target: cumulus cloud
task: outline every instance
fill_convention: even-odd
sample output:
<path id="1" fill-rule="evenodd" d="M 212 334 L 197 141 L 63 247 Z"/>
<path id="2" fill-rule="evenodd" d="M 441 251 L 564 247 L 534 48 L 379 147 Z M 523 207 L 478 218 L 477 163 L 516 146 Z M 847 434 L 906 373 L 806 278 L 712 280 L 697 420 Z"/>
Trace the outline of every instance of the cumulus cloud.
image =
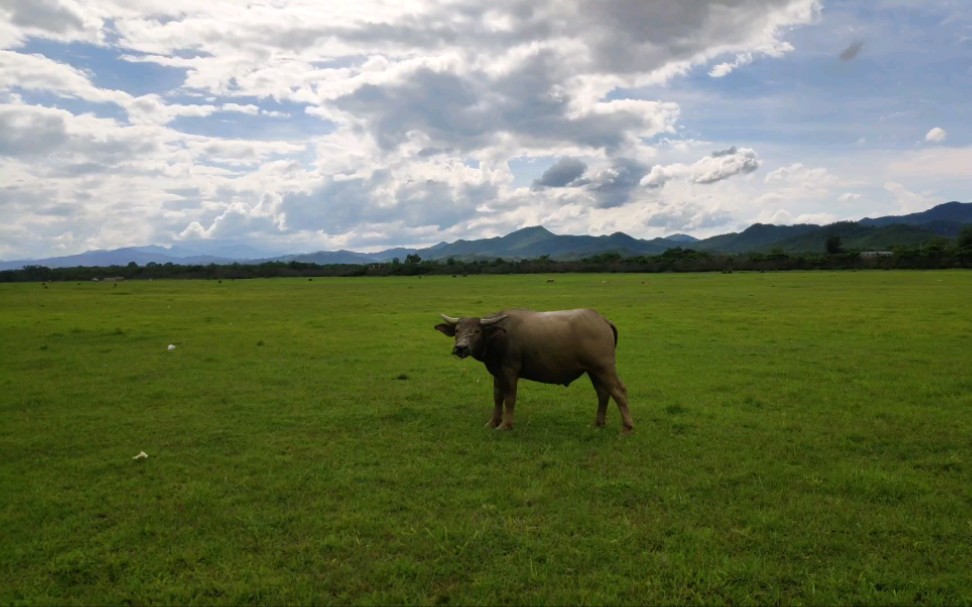
<path id="1" fill-rule="evenodd" d="M 259 2 L 227 12 L 217 4 L 187 6 L 158 4 L 151 15 L 117 19 L 116 27 L 126 47 L 163 57 L 182 48 L 198 46 L 212 56 L 196 64 L 195 70 L 213 93 L 224 88 L 233 80 L 244 81 L 249 73 L 266 66 L 260 52 L 268 48 L 286 50 L 289 60 L 300 62 L 326 57 L 369 56 L 380 46 L 392 66 L 398 56 L 444 56 L 451 52 L 469 60 L 466 64 L 514 62 L 537 49 L 552 52 L 570 65 L 570 74 L 671 75 L 674 67 L 701 64 L 723 54 L 754 52 L 776 54 L 790 50 L 781 38 L 784 28 L 813 20 L 820 8 L 813 0 L 764 0 L 758 3 L 732 0 L 716 6 L 705 3 L 679 3 L 667 6 L 641 2 L 619 3 L 604 7 L 577 0 L 538 2 L 520 0 L 496 6 L 468 0 L 449 4 L 411 3 L 398 6 L 368 2 L 330 3 L 325 7 L 312 3 L 291 3 L 285 19 Z M 232 65 L 224 59 L 227 48 L 240 48 L 243 41 L 246 54 Z"/>
<path id="2" fill-rule="evenodd" d="M 818 0 L 730 0 L 720 3 L 592 3 L 579 0 L 485 4 L 471 0 L 453 3 L 309 2 L 119 2 L 115 0 L 13 0 L 0 6 L 0 178 L 17 177 L 18 201 L 31 192 L 50 200 L 49 216 L 92 218 L 88 221 L 46 222 L 35 239 L 81 246 L 137 244 L 199 238 L 275 238 L 282 242 L 347 242 L 348 234 L 374 239 L 375 226 L 387 226 L 410 238 L 440 239 L 452 235 L 474 236 L 543 221 L 607 226 L 627 215 L 650 219 L 647 209 L 667 181 L 709 188 L 756 170 L 761 162 L 753 148 L 731 148 L 685 163 L 655 158 L 661 139 L 679 136 L 682 107 L 654 87 L 696 68 L 721 77 L 761 57 L 780 57 L 792 51 L 786 32 L 819 17 Z M 516 160 L 560 158 L 537 178 L 517 182 L 510 167 Z M 109 67 L 85 60 L 73 47 L 29 46 L 35 41 L 89 44 Z M 130 69 L 168 75 L 134 85 L 118 76 Z M 724 215 L 684 210 L 682 224 L 701 225 Z M 31 210 L 24 206 L 23 225 L 30 224 Z"/>
<path id="3" fill-rule="evenodd" d="M 651 209 L 643 220 L 645 225 L 663 228 L 666 233 L 687 232 L 695 232 L 711 227 L 724 225 L 731 221 L 732 214 L 717 206 L 713 207 L 697 204 L 687 201 L 677 201 L 672 203 L 660 205 Z"/>
<path id="4" fill-rule="evenodd" d="M 57 112 L 44 112 L 21 106 L 7 106 L 0 106 L 0 155 L 24 157 L 29 157 L 47 153 L 55 149 L 67 140 L 67 136 L 64 117 Z"/>
<path id="5" fill-rule="evenodd" d="M 759 168 L 760 163 L 754 150 L 746 148 L 739 150 L 733 147 L 726 150 L 714 153 L 710 156 L 699 161 L 692 166 L 695 171 L 693 179 L 696 183 L 711 183 L 725 179 L 735 175 L 751 173 Z"/>
<path id="6" fill-rule="evenodd" d="M 543 173 L 540 178 L 534 180 L 533 185 L 534 189 L 540 189 L 544 187 L 566 187 L 583 175 L 587 168 L 586 164 L 580 160 L 575 158 L 562 158 Z"/>
<path id="7" fill-rule="evenodd" d="M 13 41 L 20 41 L 32 34 L 63 40 L 78 40 L 99 41 L 102 37 L 99 31 L 102 25 L 102 21 L 89 13 L 75 0 L 7 0 L 0 8 L 0 15 L 4 15 L 11 25 L 16 27 L 6 34 Z"/>
<path id="8" fill-rule="evenodd" d="M 938 127 L 934 127 L 927 132 L 925 136 L 925 141 L 932 143 L 941 143 L 945 141 L 947 137 L 947 132 L 942 128 Z"/>
<path id="9" fill-rule="evenodd" d="M 880 193 L 856 176 L 850 177 L 821 166 L 809 166 L 798 162 L 771 169 L 762 181 L 764 185 L 762 193 L 751 200 L 751 208 L 757 211 L 754 218 L 757 222 L 783 225 L 807 223 L 820 224 L 832 223 L 842 218 L 860 218 L 874 209 L 860 209 L 860 201 L 870 201 L 880 198 Z M 852 167 L 848 172 L 855 173 Z"/>
<path id="10" fill-rule="evenodd" d="M 115 168 L 123 164 L 131 167 L 138 163 L 139 158 L 158 151 L 158 142 L 145 137 L 145 130 L 133 128 L 121 128 L 113 121 L 88 115 L 76 116 L 64 110 L 18 103 L 0 105 L 0 154 L 12 157 L 29 159 L 43 153 L 45 162 L 32 168 L 31 172 L 39 174 L 54 174 L 64 166 L 82 162 L 100 165 L 102 169 Z"/>
<path id="11" fill-rule="evenodd" d="M 712 67 L 708 72 L 711 77 L 716 78 L 720 78 L 729 74 L 736 69 L 752 62 L 754 56 L 750 53 L 743 53 L 736 56 L 735 60 L 731 62 L 726 62 L 720 63 Z"/>
<path id="12" fill-rule="evenodd" d="M 407 226 L 434 226 L 441 231 L 475 217 L 482 206 L 496 198 L 498 191 L 494 175 L 484 168 L 472 168 L 459 163 L 432 161 L 410 166 L 413 172 L 407 175 L 396 166 L 377 168 L 351 176 L 325 176 L 305 190 L 284 195 L 279 206 L 283 227 L 288 230 L 311 229 L 333 236 L 353 230 L 363 224 L 385 224 L 399 222 Z"/>
<path id="13" fill-rule="evenodd" d="M 889 181 L 884 184 L 884 188 L 892 197 L 897 206 L 898 210 L 903 213 L 909 213 L 924 210 L 933 205 L 934 201 L 928 193 L 918 193 L 912 191 L 904 185 L 893 181 Z"/>
<path id="14" fill-rule="evenodd" d="M 886 165 L 886 173 L 895 181 L 912 180 L 919 177 L 922 181 L 939 182 L 946 180 L 969 179 L 969 168 L 972 164 L 972 146 L 962 147 L 934 146 L 908 152 L 896 157 Z"/>
<path id="15" fill-rule="evenodd" d="M 342 113 L 336 119 L 353 123 L 369 133 L 383 150 L 391 151 L 405 144 L 415 132 L 421 134 L 433 148 L 451 153 L 469 153 L 499 145 L 512 137 L 521 148 L 538 151 L 560 146 L 571 146 L 590 151 L 601 149 L 613 152 L 635 144 L 638 138 L 647 138 L 673 131 L 678 112 L 676 104 L 636 100 L 619 100 L 595 103 L 585 108 L 573 107 L 555 76 L 560 67 L 554 65 L 555 56 L 548 52 L 541 52 L 497 77 L 485 72 L 460 73 L 422 65 L 381 86 L 369 84 L 334 100 L 334 107 Z"/>
<path id="16" fill-rule="evenodd" d="M 21 53 L 8 50 L 0 50 L 0 82 L 10 83 L 4 88 L 15 86 L 21 90 L 25 90 L 51 93 L 62 97 L 80 99 L 97 103 L 107 103 L 124 104 L 130 100 L 131 96 L 123 92 L 98 87 L 93 84 L 88 74 L 83 71 L 62 62 L 56 61 L 42 55 Z"/>
<path id="17" fill-rule="evenodd" d="M 769 184 L 782 184 L 806 189 L 815 188 L 828 188 L 838 184 L 838 179 L 825 167 L 808 167 L 799 162 L 787 166 L 778 168 L 768 173 L 763 182 Z"/>
<path id="18" fill-rule="evenodd" d="M 532 189 L 538 191 L 548 188 L 573 188 L 578 195 L 571 198 L 561 198 L 561 203 L 576 204 L 598 208 L 608 208 L 620 206 L 629 202 L 641 186 L 641 180 L 649 171 L 649 166 L 634 158 L 617 157 L 608 164 L 589 169 L 587 163 L 575 158 L 563 158 L 546 170 L 539 179 L 534 180 Z"/>
<path id="19" fill-rule="evenodd" d="M 825 225 L 838 221 L 838 216 L 830 213 L 794 213 L 786 209 L 775 209 L 761 212 L 756 218 L 756 222 L 760 223 L 778 225 L 789 225 L 808 224 Z"/>
<path id="20" fill-rule="evenodd" d="M 860 194 L 850 193 L 837 194 L 841 189 L 859 187 L 860 183 L 851 179 L 840 177 L 826 168 L 805 166 L 800 162 L 770 170 L 763 181 L 767 189 L 757 201 L 763 206 L 774 208 L 782 204 L 787 204 L 796 216 L 801 216 L 805 219 L 814 213 L 808 209 L 832 204 L 835 200 L 846 205 L 860 197 Z"/>
<path id="21" fill-rule="evenodd" d="M 252 207 L 240 201 L 234 201 L 223 207 L 207 226 L 202 225 L 202 221 L 193 221 L 179 234 L 180 238 L 188 240 L 201 239 L 216 239 L 223 238 L 233 240 L 243 236 L 247 236 L 274 228 L 273 223 L 273 217 L 265 212 L 259 205 Z"/>
<path id="22" fill-rule="evenodd" d="M 736 175 L 742 175 L 754 172 L 761 165 L 755 150 L 748 148 L 738 148 L 734 146 L 727 149 L 714 152 L 690 165 L 680 163 L 664 166 L 655 166 L 641 181 L 641 185 L 650 188 L 659 188 L 665 185 L 670 179 L 683 179 L 699 184 L 710 184 L 727 179 Z"/>
<path id="23" fill-rule="evenodd" d="M 586 186 L 593 195 L 598 207 L 604 208 L 621 206 L 630 200 L 632 194 L 639 185 L 642 178 L 648 171 L 648 167 L 635 159 L 625 158 L 617 158 L 611 166 L 595 173 Z"/>
<path id="24" fill-rule="evenodd" d="M 10 4 L 11 19 L 14 24 L 25 27 L 43 29 L 56 33 L 61 33 L 73 29 L 77 30 L 83 28 L 83 20 L 76 7 L 69 2 L 59 2 L 55 0 L 15 0 Z"/>

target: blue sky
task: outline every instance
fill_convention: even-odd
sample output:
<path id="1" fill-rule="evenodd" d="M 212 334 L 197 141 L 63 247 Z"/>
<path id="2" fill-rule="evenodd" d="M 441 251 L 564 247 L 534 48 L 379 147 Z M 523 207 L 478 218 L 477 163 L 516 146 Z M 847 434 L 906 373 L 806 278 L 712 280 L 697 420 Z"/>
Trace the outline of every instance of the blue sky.
<path id="1" fill-rule="evenodd" d="M 701 237 L 742 229 L 755 222 L 816 223 L 918 211 L 946 201 L 972 201 L 972 21 L 966 0 L 733 0 L 675 3 L 512 0 L 508 2 L 373 2 L 126 0 L 11 0 L 0 5 L 0 259 L 40 258 L 100 249 L 154 244 L 201 250 L 243 244 L 272 254 L 333 249 L 371 250 L 493 236 L 538 223 L 564 235 L 621 232 L 645 238 L 682 232 Z"/>

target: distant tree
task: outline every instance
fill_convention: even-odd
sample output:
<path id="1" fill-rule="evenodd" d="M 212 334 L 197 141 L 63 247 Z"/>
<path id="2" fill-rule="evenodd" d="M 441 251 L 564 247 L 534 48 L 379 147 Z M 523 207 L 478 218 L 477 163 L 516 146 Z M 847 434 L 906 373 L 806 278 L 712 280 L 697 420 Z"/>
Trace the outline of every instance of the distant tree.
<path id="1" fill-rule="evenodd" d="M 928 241 L 922 248 L 925 255 L 932 257 L 939 257 L 947 253 L 952 243 L 947 239 L 943 237 L 935 237 Z"/>
<path id="2" fill-rule="evenodd" d="M 963 227 L 958 235 L 957 244 L 958 249 L 964 252 L 972 252 L 972 224 Z"/>
<path id="3" fill-rule="evenodd" d="M 583 260 L 592 263 L 608 263 L 620 261 L 623 257 L 620 253 L 611 251 L 613 252 L 607 252 L 594 255 Z"/>
<path id="4" fill-rule="evenodd" d="M 831 255 L 839 254 L 843 252 L 843 245 L 841 237 L 837 235 L 829 235 L 826 240 L 826 252 Z"/>
<path id="5" fill-rule="evenodd" d="M 417 254 L 410 254 L 406 256 L 406 263 L 414 265 L 419 264 L 423 259 Z"/>

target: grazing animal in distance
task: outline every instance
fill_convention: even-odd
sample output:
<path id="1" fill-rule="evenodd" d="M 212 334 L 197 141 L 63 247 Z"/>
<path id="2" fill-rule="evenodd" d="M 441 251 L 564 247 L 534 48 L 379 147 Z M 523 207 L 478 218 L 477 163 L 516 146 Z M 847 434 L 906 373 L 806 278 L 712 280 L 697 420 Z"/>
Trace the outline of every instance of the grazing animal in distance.
<path id="1" fill-rule="evenodd" d="M 630 432 L 634 427 L 627 400 L 627 390 L 617 373 L 615 356 L 618 334 L 616 326 L 594 310 L 582 309 L 542 312 L 511 308 L 485 318 L 471 317 L 456 318 L 441 314 L 446 323 L 436 324 L 435 329 L 456 340 L 452 352 L 461 359 L 470 356 L 483 363 L 493 378 L 494 411 L 488 425 L 497 429 L 512 430 L 518 379 L 566 386 L 585 373 L 589 376 L 599 399 L 595 425 L 604 426 L 609 398 L 613 398 L 620 411 L 624 432 Z"/>

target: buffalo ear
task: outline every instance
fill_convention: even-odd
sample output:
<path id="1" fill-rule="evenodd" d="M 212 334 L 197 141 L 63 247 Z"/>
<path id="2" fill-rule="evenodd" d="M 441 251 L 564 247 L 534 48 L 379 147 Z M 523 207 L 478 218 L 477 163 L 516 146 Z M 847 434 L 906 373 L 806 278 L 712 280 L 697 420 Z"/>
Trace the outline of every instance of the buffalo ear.
<path id="1" fill-rule="evenodd" d="M 454 324 L 445 323 L 441 323 L 434 326 L 434 328 L 449 337 L 454 337 L 456 333 L 456 328 Z"/>

